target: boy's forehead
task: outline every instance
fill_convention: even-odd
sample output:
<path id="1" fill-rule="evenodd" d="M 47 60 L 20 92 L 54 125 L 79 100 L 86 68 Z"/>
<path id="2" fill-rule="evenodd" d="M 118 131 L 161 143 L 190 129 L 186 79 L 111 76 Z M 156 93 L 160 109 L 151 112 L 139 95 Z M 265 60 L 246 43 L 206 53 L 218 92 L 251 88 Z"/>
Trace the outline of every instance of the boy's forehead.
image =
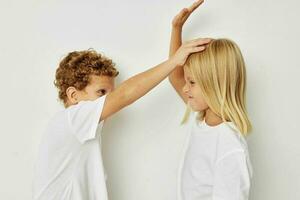
<path id="1" fill-rule="evenodd" d="M 114 77 L 107 76 L 103 75 L 91 75 L 90 80 L 90 84 L 101 85 L 113 84 L 114 82 Z"/>
<path id="2" fill-rule="evenodd" d="M 114 81 L 114 77 L 103 75 L 91 75 L 90 78 L 91 82 L 109 82 Z"/>

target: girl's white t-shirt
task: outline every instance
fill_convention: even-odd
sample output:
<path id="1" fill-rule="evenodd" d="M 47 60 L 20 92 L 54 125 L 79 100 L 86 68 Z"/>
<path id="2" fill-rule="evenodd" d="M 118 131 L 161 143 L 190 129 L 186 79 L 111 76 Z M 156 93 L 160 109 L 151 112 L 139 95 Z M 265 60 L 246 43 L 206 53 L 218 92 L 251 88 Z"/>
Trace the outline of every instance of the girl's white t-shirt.
<path id="1" fill-rule="evenodd" d="M 248 200 L 250 185 L 250 180 L 252 176 L 252 169 L 249 157 L 247 145 L 245 138 L 238 132 L 232 122 L 222 123 L 213 127 L 206 124 L 205 121 L 199 121 L 194 113 L 190 122 L 190 130 L 184 150 L 184 156 L 180 167 L 179 174 L 178 199 L 183 200 Z"/>
<path id="2" fill-rule="evenodd" d="M 33 200 L 107 200 L 106 178 L 104 173 L 104 169 L 102 161 L 101 148 L 101 130 L 103 125 L 103 121 L 99 122 L 104 103 L 106 96 L 102 96 L 94 101 L 84 101 L 80 102 L 76 105 L 71 106 L 55 115 L 49 123 L 41 142 L 35 172 L 33 188 Z"/>

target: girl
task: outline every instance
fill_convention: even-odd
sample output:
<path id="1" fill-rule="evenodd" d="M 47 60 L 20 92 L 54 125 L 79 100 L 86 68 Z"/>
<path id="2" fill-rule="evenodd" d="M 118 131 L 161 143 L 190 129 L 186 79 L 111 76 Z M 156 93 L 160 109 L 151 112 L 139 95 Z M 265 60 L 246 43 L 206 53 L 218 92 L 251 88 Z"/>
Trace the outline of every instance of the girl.
<path id="1" fill-rule="evenodd" d="M 246 142 L 244 137 L 251 129 L 251 125 L 246 112 L 245 105 L 245 98 L 246 74 L 244 60 L 238 47 L 233 41 L 226 39 L 206 39 L 207 43 L 205 51 L 192 54 L 188 59 L 184 67 L 178 67 L 169 75 L 169 79 L 172 85 L 183 100 L 195 113 L 189 121 L 190 129 L 185 151 L 185 156 L 180 167 L 178 194 L 178 198 L 184 200 L 244 200 L 248 199 L 250 186 L 251 168 Z M 184 9 L 173 19 L 170 49 L 170 56 L 172 56 L 181 45 L 181 38 L 182 26 L 191 13 L 204 1 L 199 0 L 190 7 Z M 183 121 L 187 121 L 189 113 L 188 111 Z"/>

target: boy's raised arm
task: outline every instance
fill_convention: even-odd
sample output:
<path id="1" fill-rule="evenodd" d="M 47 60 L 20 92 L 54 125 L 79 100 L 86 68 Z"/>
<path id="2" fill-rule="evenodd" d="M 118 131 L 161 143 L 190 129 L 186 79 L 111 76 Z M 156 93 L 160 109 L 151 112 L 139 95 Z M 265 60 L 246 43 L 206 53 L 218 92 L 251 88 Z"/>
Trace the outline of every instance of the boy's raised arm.
<path id="1" fill-rule="evenodd" d="M 129 105 L 144 95 L 157 85 L 164 79 L 165 79 L 174 68 L 177 67 L 183 66 L 186 60 L 191 53 L 199 52 L 199 51 L 203 50 L 202 42 L 203 44 L 203 39 L 198 39 L 189 41 L 182 45 L 171 58 L 164 62 L 144 72 L 138 74 L 130 78 L 124 82 L 117 88 L 107 95 L 102 112 L 100 119 L 100 121 L 105 119 L 123 108 Z"/>
<path id="2" fill-rule="evenodd" d="M 172 28 L 170 44 L 169 53 L 169 57 L 173 56 L 177 49 L 181 46 L 182 42 L 182 28 L 185 22 L 192 12 L 198 8 L 204 1 L 205 0 L 199 0 L 195 2 L 188 8 L 185 8 L 180 11 L 174 18 L 172 22 Z M 183 93 L 182 89 L 185 84 L 183 67 L 181 66 L 177 66 L 169 76 L 169 80 L 172 85 L 176 91 L 186 104 L 187 100 L 187 99 Z M 208 43 L 208 40 L 203 40 L 203 45 Z M 204 49 L 204 45 L 203 47 L 202 51 Z"/>

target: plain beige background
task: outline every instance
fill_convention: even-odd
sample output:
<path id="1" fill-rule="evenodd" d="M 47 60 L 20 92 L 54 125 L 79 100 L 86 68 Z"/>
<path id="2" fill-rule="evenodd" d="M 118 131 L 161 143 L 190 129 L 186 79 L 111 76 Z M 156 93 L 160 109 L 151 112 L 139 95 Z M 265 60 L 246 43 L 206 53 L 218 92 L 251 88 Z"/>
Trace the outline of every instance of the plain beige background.
<path id="1" fill-rule="evenodd" d="M 89 0 L 85 1 L 69 0 L 25 0 L 0 0 L 0 65 L 1 69 L 0 128 L 1 137 L 0 144 L 1 167 L 0 174 L 0 199 L 11 200 L 31 200 L 31 186 L 34 164 L 41 135 L 50 117 L 62 108 L 57 99 L 56 91 L 53 85 L 55 70 L 60 59 L 70 51 L 92 48 L 112 58 L 121 72 L 118 82 L 159 63 L 167 58 L 171 19 L 180 9 L 191 4 L 193 0 L 135 0 L 127 1 Z M 255 129 L 249 139 L 249 146 L 255 174 L 251 194 L 251 200 L 293 200 L 300 199 L 300 137 L 299 124 L 300 100 L 299 87 L 300 83 L 299 38 L 300 33 L 299 22 L 299 1 L 293 0 L 280 1 L 260 0 L 206 0 L 205 4 L 191 16 L 184 29 L 184 39 L 200 37 L 227 37 L 236 41 L 241 48 L 247 63 L 248 77 L 248 109 Z M 146 96 L 107 121 L 104 131 L 103 145 L 104 159 L 108 175 L 108 184 L 111 200 L 176 200 L 176 173 L 186 129 L 179 125 L 185 109 L 183 104 L 172 89 L 168 81 L 164 82 Z"/>

